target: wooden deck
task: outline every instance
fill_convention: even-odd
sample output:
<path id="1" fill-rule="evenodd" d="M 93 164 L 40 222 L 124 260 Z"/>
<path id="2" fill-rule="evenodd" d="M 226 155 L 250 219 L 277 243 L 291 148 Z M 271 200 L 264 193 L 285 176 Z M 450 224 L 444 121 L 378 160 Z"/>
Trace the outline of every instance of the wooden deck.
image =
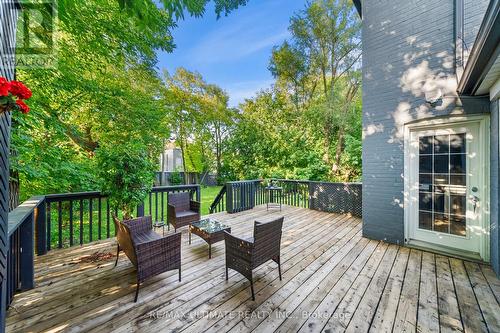
<path id="1" fill-rule="evenodd" d="M 187 230 L 183 231 L 182 282 L 177 282 L 177 271 L 168 272 L 147 281 L 141 288 L 138 302 L 133 304 L 135 272 L 124 254 L 114 269 L 115 239 L 102 241 L 85 246 L 53 251 L 36 259 L 36 289 L 16 295 L 8 313 L 7 332 L 67 331 L 120 332 L 138 331 L 145 332 L 218 332 L 222 331 L 241 332 L 290 332 L 294 331 L 309 332 L 324 331 L 331 332 L 402 331 L 443 332 L 454 331 L 477 332 L 500 332 L 500 282 L 488 266 L 362 238 L 360 219 L 342 215 L 330 214 L 293 207 L 284 207 L 283 211 L 266 212 L 265 207 L 258 207 L 252 210 L 230 215 L 223 213 L 214 215 L 231 226 L 233 234 L 251 236 L 253 220 L 285 215 L 282 249 L 283 281 L 279 281 L 276 265 L 271 262 L 255 270 L 256 301 L 251 301 L 249 283 L 240 275 L 230 270 L 229 283 L 224 280 L 224 243 L 219 243 L 213 246 L 213 258 L 209 260 L 207 244 L 193 235 L 193 245 L 188 245 Z M 105 255 L 90 256 L 98 252 Z"/>

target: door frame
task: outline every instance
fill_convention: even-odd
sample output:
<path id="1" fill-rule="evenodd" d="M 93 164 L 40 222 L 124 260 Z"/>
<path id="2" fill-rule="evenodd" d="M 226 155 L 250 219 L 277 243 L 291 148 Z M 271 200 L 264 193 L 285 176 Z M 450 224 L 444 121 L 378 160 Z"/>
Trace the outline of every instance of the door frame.
<path id="1" fill-rule="evenodd" d="M 480 115 L 450 115 L 428 119 L 414 121 L 404 125 L 404 199 L 404 230 L 405 244 L 428 248 L 442 252 L 482 260 L 489 263 L 490 255 L 490 142 L 490 114 L 482 114 Z M 462 125 L 466 126 L 471 123 L 477 123 L 479 126 L 479 138 L 478 149 L 482 152 L 480 162 L 484 167 L 484 171 L 482 175 L 481 186 L 484 189 L 482 195 L 482 200 L 484 204 L 481 210 L 481 227 L 483 231 L 483 236 L 481 237 L 479 249 L 479 258 L 472 253 L 451 248 L 431 243 L 427 243 L 419 240 L 410 239 L 411 219 L 412 215 L 410 211 L 411 206 L 410 202 L 418 199 L 410 197 L 411 193 L 410 188 L 413 176 L 410 173 L 410 140 L 412 131 L 425 130 L 448 125 L 453 126 Z"/>

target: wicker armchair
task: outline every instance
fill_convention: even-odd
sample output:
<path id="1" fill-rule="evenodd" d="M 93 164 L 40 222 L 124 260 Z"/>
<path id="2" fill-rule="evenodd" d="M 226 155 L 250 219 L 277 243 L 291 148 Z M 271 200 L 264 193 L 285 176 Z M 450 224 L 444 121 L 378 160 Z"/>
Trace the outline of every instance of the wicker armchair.
<path id="1" fill-rule="evenodd" d="M 188 226 L 191 222 L 195 222 L 200 220 L 200 203 L 196 201 L 190 200 L 190 193 L 186 192 L 181 192 L 177 193 L 168 193 L 168 229 L 171 223 L 174 227 L 175 231 L 179 228 L 184 226 Z"/>
<path id="2" fill-rule="evenodd" d="M 251 286 L 252 300 L 255 300 L 253 284 L 252 270 L 270 260 L 274 261 L 278 264 L 279 278 L 282 279 L 280 263 L 280 247 L 283 221 L 285 217 L 281 217 L 272 221 L 264 223 L 255 221 L 254 226 L 254 239 L 245 239 L 239 238 L 225 231 L 226 261 L 226 282 L 228 279 L 228 269 L 230 268 L 239 272 L 250 281 Z"/>
<path id="3" fill-rule="evenodd" d="M 174 234 L 163 238 L 152 230 L 152 220 L 151 216 L 147 216 L 129 220 L 120 221 L 115 217 L 113 217 L 115 225 L 117 241 L 117 256 L 115 266 L 117 265 L 120 251 L 123 250 L 126 255 L 134 265 L 137 271 L 137 287 L 134 302 L 137 302 L 138 295 L 140 284 L 146 279 L 170 270 L 179 269 L 179 281 L 181 281 L 181 234 Z"/>

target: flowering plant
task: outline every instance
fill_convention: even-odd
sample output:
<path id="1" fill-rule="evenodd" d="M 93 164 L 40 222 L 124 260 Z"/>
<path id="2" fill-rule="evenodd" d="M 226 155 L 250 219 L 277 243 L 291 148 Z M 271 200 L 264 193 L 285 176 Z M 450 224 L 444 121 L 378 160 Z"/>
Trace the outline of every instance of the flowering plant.
<path id="1" fill-rule="evenodd" d="M 17 109 L 18 110 L 25 114 L 29 112 L 30 109 L 27 104 L 23 101 L 31 98 L 32 94 L 31 90 L 25 86 L 22 82 L 16 81 L 14 80 L 9 82 L 6 78 L 0 76 L 0 113 L 9 111 L 13 109 Z"/>

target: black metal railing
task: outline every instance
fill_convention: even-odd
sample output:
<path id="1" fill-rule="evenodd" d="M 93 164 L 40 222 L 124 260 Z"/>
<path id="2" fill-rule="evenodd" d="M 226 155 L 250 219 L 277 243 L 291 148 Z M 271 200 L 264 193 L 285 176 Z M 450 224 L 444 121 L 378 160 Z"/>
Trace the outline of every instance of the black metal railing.
<path id="1" fill-rule="evenodd" d="M 256 192 L 261 180 L 246 180 L 244 181 L 234 181 L 225 183 L 226 191 L 226 211 L 229 213 L 234 213 L 251 209 L 255 206 Z"/>
<path id="2" fill-rule="evenodd" d="M 225 206 L 226 200 L 225 201 L 226 195 L 226 186 L 223 186 L 220 190 L 219 192 L 212 203 L 209 209 L 209 213 L 211 214 L 221 212 L 226 210 L 226 204 Z"/>
<path id="3" fill-rule="evenodd" d="M 282 188 L 281 195 L 281 202 L 287 205 L 305 208 L 310 208 L 310 181 L 295 180 L 281 179 L 271 179 L 268 183 L 268 185 L 272 183 L 274 185 Z M 262 200 L 261 204 L 265 204 L 267 200 L 266 197 L 266 193 L 265 189 L 266 185 L 262 182 L 261 187 L 263 202 Z"/>
<path id="4" fill-rule="evenodd" d="M 266 204 L 269 199 L 269 192 L 265 190 L 267 186 L 272 185 L 282 188 L 282 192 L 279 192 L 280 197 L 275 199 L 286 205 L 337 213 L 349 213 L 355 216 L 362 217 L 362 188 L 361 183 L 339 183 L 297 180 L 279 179 L 272 179 L 268 180 L 254 180 L 231 182 L 226 183 L 212 204 L 210 214 L 226 210 L 229 213 L 234 213 L 251 209 L 256 205 Z M 226 207 L 220 203 L 226 201 Z"/>
<path id="5" fill-rule="evenodd" d="M 51 194 L 45 196 L 46 219 L 41 219 L 37 225 L 37 254 L 43 254 L 55 247 L 60 248 L 81 245 L 97 240 L 104 239 L 115 236 L 114 224 L 111 219 L 113 214 L 121 218 L 120 211 L 113 211 L 107 197 L 99 192 L 84 192 L 78 193 Z M 168 198 L 168 193 L 183 192 L 190 192 L 193 199 L 200 200 L 200 185 L 180 185 L 178 186 L 165 186 L 153 187 L 151 191 L 142 204 L 137 207 L 137 216 L 151 215 L 154 222 L 166 221 Z"/>

